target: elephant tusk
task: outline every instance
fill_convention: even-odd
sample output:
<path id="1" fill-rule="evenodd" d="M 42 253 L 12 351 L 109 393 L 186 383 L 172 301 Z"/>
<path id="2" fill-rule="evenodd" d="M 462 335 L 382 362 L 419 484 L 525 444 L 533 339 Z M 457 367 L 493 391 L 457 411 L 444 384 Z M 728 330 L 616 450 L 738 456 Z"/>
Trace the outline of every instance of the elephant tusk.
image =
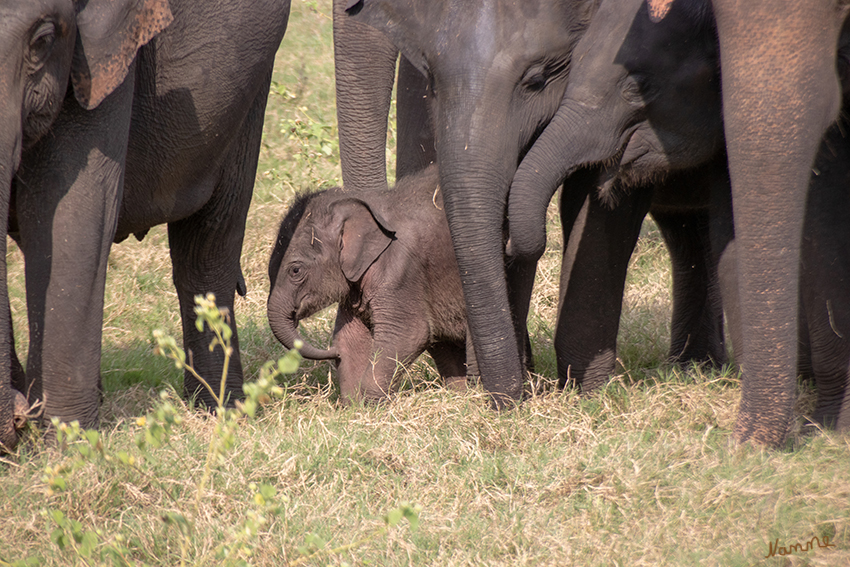
<path id="1" fill-rule="evenodd" d="M 438 184 L 435 189 L 434 193 L 432 197 L 432 202 L 435 208 L 438 210 L 442 211 L 444 209 L 439 206 L 438 206 L 436 202 L 437 196 L 440 190 L 440 188 L 439 184 Z"/>

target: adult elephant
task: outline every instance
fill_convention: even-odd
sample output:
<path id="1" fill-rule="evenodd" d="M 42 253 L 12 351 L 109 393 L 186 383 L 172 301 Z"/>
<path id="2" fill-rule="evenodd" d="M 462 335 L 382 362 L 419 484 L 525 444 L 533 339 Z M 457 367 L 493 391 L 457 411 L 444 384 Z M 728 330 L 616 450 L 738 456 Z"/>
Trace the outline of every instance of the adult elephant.
<path id="1" fill-rule="evenodd" d="M 140 239 L 151 226 L 167 222 L 175 285 L 180 301 L 185 349 L 193 351 L 195 368 L 215 382 L 223 364 L 222 354 L 208 352 L 209 336 L 193 326 L 193 296 L 213 291 L 220 306 L 233 311 L 233 292 L 244 287 L 239 262 L 246 215 L 251 196 L 274 57 L 288 22 L 290 0 L 264 0 L 249 2 L 174 0 L 9 0 L 0 6 L 0 97 L 3 101 L 0 147 L 0 218 L 7 216 L 25 257 L 30 340 L 26 388 L 31 400 L 42 399 L 45 419 L 78 420 L 83 427 L 97 426 L 100 395 L 100 355 L 104 284 L 110 244 L 134 234 Z M 10 359 L 11 336 L 4 263 L 0 279 L 1 359 Z M 234 353 L 227 385 L 228 395 L 239 396 L 242 378 L 237 335 L 233 333 Z M 187 373 L 183 390 L 209 404 L 212 400 Z M 5 404 L 1 409 L 4 445 L 11 445 Z M 5 364 L 0 381 L 7 392 L 10 378 Z"/>
<path id="2" fill-rule="evenodd" d="M 652 22 L 643 0 L 604 0 L 575 49 L 570 80 L 558 112 L 520 164 L 510 190 L 509 217 L 512 254 L 530 261 L 540 257 L 546 245 L 545 217 L 550 198 L 565 179 L 561 208 L 565 245 L 561 277 L 559 315 L 555 341 L 560 386 L 570 378 L 587 391 L 603 384 L 613 364 L 626 269 L 645 214 L 650 210 L 665 237 L 673 259 L 674 291 L 703 290 L 705 297 L 685 301 L 675 297 L 671 355 L 708 355 L 716 362 L 725 362 L 722 309 L 717 269 L 719 254 L 731 236 L 722 214 L 709 214 L 713 194 L 721 207 L 729 192 L 720 104 L 720 89 L 716 35 L 709 3 L 705 0 L 689 0 L 678 3 L 661 23 Z M 581 189 L 587 176 L 603 170 L 607 180 L 589 196 Z"/>
<path id="3" fill-rule="evenodd" d="M 448 1 L 401 0 L 397 1 L 368 0 L 335 3 L 335 17 L 344 23 L 335 24 L 335 54 L 338 77 L 338 101 L 344 181 L 348 185 L 355 174 L 372 180 L 385 174 L 384 139 L 387 97 L 397 47 L 411 66 L 427 79 L 427 93 L 446 211 L 461 275 L 472 338 L 482 381 L 498 407 L 519 399 L 522 392 L 522 353 L 518 339 L 524 333 L 525 315 L 510 312 L 504 257 L 503 223 L 509 185 L 520 156 L 542 126 L 553 116 L 565 87 L 571 48 L 589 17 L 585 3 L 541 0 L 521 3 L 480 1 L 458 4 Z M 377 41 L 367 43 L 358 36 L 354 25 L 366 23 L 386 35 L 389 41 L 370 31 Z M 528 282 L 534 268 L 513 265 L 511 279 Z M 365 97 L 358 85 L 370 84 L 382 92 Z M 369 45 L 370 59 L 362 56 L 364 45 Z M 364 136 L 378 130 L 371 141 Z M 374 152 L 368 159 L 360 152 Z M 527 285 L 521 293 L 531 293 Z"/>
<path id="4" fill-rule="evenodd" d="M 507 187 L 522 155 L 554 114 L 566 84 L 572 47 L 589 19 L 593 3 L 571 1 L 509 2 L 472 2 L 459 6 L 446 2 L 364 0 L 334 3 L 338 109 L 343 177 L 358 188 L 385 182 L 384 143 L 396 44 L 403 55 L 399 80 L 399 120 L 405 119 L 404 108 L 428 100 L 437 141 L 418 145 L 426 150 L 435 144 L 441 168 L 441 186 L 447 198 L 447 212 L 462 273 L 470 323 L 484 386 L 501 402 L 519 395 L 521 385 L 519 343 L 524 333 L 535 262 L 509 258 L 506 274 L 503 264 L 502 226 L 506 209 Z M 675 265 L 685 267 L 676 282 L 673 353 L 681 358 L 723 360 L 722 317 L 707 285 L 709 278 L 697 277 L 690 267 L 703 262 L 705 242 L 693 218 L 682 219 L 676 211 L 659 212 L 659 223 L 670 242 Z M 600 308 L 614 313 L 614 325 L 598 325 L 597 310 L 586 310 L 583 329 L 593 328 L 582 348 L 593 362 L 588 371 L 602 381 L 612 371 L 622 284 L 615 302 Z M 428 79 L 418 92 L 402 86 L 412 65 Z M 416 160 L 417 143 L 404 145 L 400 123 L 399 164 Z M 583 176 L 581 186 L 588 195 L 597 184 L 597 176 Z M 616 254 L 628 258 L 635 243 L 621 245 Z M 426 120 L 421 118 L 416 126 L 421 131 Z M 595 235 L 604 239 L 604 228 Z M 384 34 L 363 25 L 367 23 Z"/>

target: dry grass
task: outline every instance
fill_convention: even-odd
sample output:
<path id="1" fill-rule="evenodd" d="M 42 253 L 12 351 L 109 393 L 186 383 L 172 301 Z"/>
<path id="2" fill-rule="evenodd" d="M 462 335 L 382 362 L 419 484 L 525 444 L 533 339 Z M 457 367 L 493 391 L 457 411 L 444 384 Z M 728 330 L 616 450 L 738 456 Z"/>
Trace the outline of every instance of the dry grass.
<path id="1" fill-rule="evenodd" d="M 288 396 L 266 407 L 257 419 L 243 421 L 236 446 L 214 470 L 213 480 L 197 514 L 189 554 L 197 565 L 218 564 L 211 552 L 243 521 L 252 482 L 273 484 L 288 500 L 283 514 L 255 537 L 254 565 L 281 565 L 300 556 L 297 550 L 313 532 L 336 546 L 359 540 L 383 524 L 381 516 L 405 500 L 423 505 L 420 528 L 413 533 L 405 524 L 353 550 L 309 564 L 396 565 L 850 565 L 850 436 L 827 433 L 809 437 L 796 433 L 792 451 L 767 451 L 731 443 L 731 430 L 741 391 L 733 373 L 673 368 L 663 363 L 669 342 L 670 270 L 658 231 L 648 222 L 632 262 L 620 335 L 621 372 L 601 392 L 588 396 L 556 392 L 552 333 L 556 312 L 560 248 L 558 219 L 550 210 L 550 243 L 539 270 L 530 321 L 538 373 L 527 388 L 530 398 L 515 410 L 496 415 L 478 388 L 460 395 L 440 388 L 434 366 L 425 356 L 406 370 L 402 393 L 378 407 L 340 407 L 327 363 L 305 363 L 300 373 L 286 380 Z M 41 479 L 44 467 L 62 460 L 56 449 L 45 448 L 36 434 L 2 466 L 0 487 L 0 560 L 40 557 L 43 565 L 91 564 L 53 546 L 43 509 L 59 509 L 105 537 L 121 532 L 132 551 L 130 564 L 178 565 L 180 537 L 160 519 L 165 512 L 190 509 L 215 420 L 183 408 L 183 422 L 168 446 L 147 460 L 141 473 L 112 464 L 89 465 L 70 476 L 68 492 L 50 495 Z M 278 223 L 295 191 L 339 182 L 338 157 L 324 154 L 320 145 L 336 137 L 330 34 L 330 0 L 294 3 L 289 31 L 280 52 L 267 116 L 263 149 L 242 261 L 250 293 L 235 304 L 247 376 L 257 377 L 261 363 L 283 353 L 266 324 L 267 262 Z M 103 372 L 106 393 L 102 410 L 104 442 L 109 450 L 134 450 L 135 420 L 158 402 L 158 390 L 179 391 L 181 375 L 170 363 L 151 355 L 150 331 L 158 326 L 179 337 L 180 325 L 164 228 L 158 227 L 141 244 L 131 240 L 113 247 L 106 299 Z M 12 247 L 7 257 L 16 336 L 25 354 L 26 323 L 21 253 Z M 829 536 L 834 547 L 767 560 L 768 542 L 804 543 L 814 536 Z M 332 309 L 305 323 L 305 334 L 320 345 L 329 337 L 334 315 Z M 801 388 L 799 410 L 811 409 L 812 392 Z"/>

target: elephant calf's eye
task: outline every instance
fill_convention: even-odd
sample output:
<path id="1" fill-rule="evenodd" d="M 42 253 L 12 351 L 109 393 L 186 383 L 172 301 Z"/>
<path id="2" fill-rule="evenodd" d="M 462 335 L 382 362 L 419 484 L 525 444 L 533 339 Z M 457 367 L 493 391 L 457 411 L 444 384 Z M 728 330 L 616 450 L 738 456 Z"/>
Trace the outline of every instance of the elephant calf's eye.
<path id="1" fill-rule="evenodd" d="M 568 61 L 559 57 L 555 58 L 533 64 L 527 69 L 523 75 L 520 83 L 525 90 L 533 92 L 538 92 L 543 90 L 554 80 L 564 75 L 568 68 Z"/>
<path id="2" fill-rule="evenodd" d="M 289 267 L 289 277 L 294 280 L 298 280 L 303 279 L 304 275 L 304 271 L 300 265 L 293 265 Z"/>

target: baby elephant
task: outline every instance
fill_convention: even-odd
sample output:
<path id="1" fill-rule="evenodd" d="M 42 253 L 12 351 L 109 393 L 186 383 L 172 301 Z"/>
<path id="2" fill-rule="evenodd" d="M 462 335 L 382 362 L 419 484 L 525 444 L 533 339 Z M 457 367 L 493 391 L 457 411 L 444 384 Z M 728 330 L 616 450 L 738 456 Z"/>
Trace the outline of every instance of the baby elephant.
<path id="1" fill-rule="evenodd" d="M 331 349 L 321 350 L 305 342 L 300 354 L 309 359 L 336 359 L 342 400 L 384 398 L 390 393 L 397 366 L 412 363 L 425 349 L 431 354 L 447 386 L 456 389 L 466 387 L 466 318 L 460 278 L 443 206 L 435 165 L 418 174 L 403 178 L 393 190 L 357 192 L 337 188 L 299 196 L 283 220 L 269 265 L 270 289 L 267 315 L 276 338 L 289 349 L 299 337 L 297 328 L 299 321 L 338 301 L 339 305 Z"/>

